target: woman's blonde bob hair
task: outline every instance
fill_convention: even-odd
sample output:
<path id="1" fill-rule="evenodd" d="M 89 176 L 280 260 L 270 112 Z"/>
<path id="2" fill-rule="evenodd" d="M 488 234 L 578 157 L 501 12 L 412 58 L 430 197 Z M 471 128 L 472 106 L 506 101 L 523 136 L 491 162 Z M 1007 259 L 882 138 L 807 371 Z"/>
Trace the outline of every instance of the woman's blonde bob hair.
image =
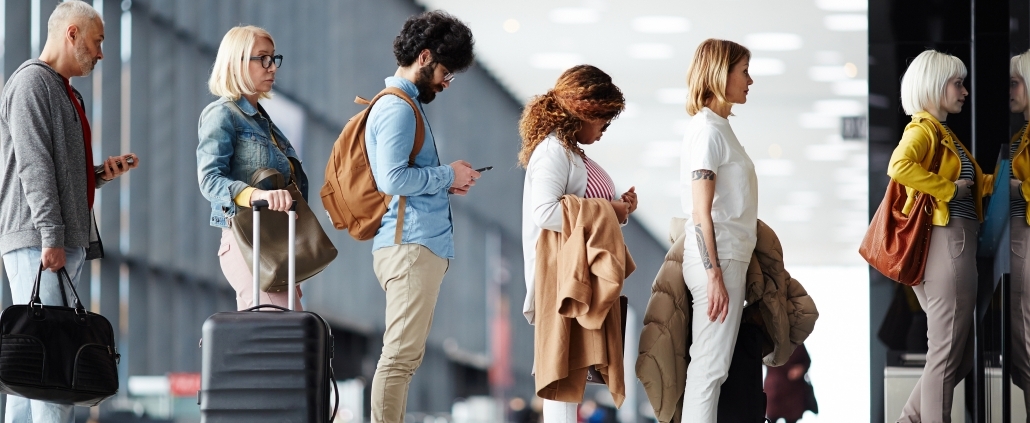
<path id="1" fill-rule="evenodd" d="M 221 41 L 208 83 L 210 92 L 215 96 L 226 97 L 234 101 L 245 95 L 255 95 L 254 84 L 247 70 L 252 49 L 257 39 L 262 37 L 267 38 L 275 46 L 274 40 L 266 30 L 255 26 L 238 26 L 229 30 Z M 271 98 L 270 94 L 266 92 L 258 93 L 260 98 Z"/>
<path id="2" fill-rule="evenodd" d="M 1026 91 L 1027 98 L 1030 99 L 1030 50 L 1011 58 L 1010 65 L 1010 72 L 1011 76 L 1018 76 L 1022 78 L 1024 87 Z"/>
<path id="3" fill-rule="evenodd" d="M 925 111 L 929 108 L 936 108 L 940 107 L 943 94 L 950 79 L 956 77 L 964 79 L 967 75 L 967 68 L 960 59 L 952 55 L 932 50 L 926 50 L 918 55 L 909 65 L 901 80 L 901 105 L 906 115 L 912 115 L 921 111 Z"/>
<path id="4" fill-rule="evenodd" d="M 725 95 L 727 80 L 732 66 L 741 61 L 750 59 L 751 53 L 746 47 L 731 41 L 716 39 L 707 39 L 699 45 L 695 52 L 687 75 L 688 95 L 686 107 L 687 112 L 691 117 L 701 111 L 709 100 L 713 98 L 718 102 L 727 103 Z"/>

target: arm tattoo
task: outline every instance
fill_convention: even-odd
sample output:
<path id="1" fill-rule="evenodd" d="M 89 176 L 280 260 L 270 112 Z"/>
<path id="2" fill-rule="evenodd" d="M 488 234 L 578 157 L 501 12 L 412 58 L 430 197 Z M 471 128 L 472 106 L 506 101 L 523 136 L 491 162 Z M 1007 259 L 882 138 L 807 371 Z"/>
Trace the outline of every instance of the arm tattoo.
<path id="1" fill-rule="evenodd" d="M 695 225 L 695 230 L 699 251 L 701 258 L 703 264 L 706 270 L 711 269 L 715 267 L 719 267 L 719 264 L 717 260 L 713 263 L 710 257 L 704 238 L 702 229 L 700 225 Z"/>
<path id="2" fill-rule="evenodd" d="M 714 181 L 716 175 L 713 171 L 705 169 L 700 169 L 692 172 L 692 180 L 710 180 Z"/>

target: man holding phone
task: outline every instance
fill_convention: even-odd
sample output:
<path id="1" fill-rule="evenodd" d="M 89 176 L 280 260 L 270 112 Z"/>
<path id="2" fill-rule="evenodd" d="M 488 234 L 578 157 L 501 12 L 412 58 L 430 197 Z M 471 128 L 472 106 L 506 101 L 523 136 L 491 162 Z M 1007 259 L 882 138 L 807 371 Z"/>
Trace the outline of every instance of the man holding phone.
<path id="1" fill-rule="evenodd" d="M 385 79 L 386 86 L 399 88 L 413 100 L 424 126 L 424 141 L 411 166 L 408 159 L 415 142 L 417 120 L 412 108 L 406 101 L 395 95 L 384 96 L 369 110 L 365 139 L 370 162 L 377 186 L 383 192 L 393 196 L 373 242 L 374 271 L 386 295 L 386 318 L 382 353 L 371 385 L 371 417 L 373 423 L 403 423 L 409 381 L 421 363 L 436 303 L 444 276 L 454 255 L 453 222 L 449 204 L 449 195 L 466 195 L 480 175 L 468 162 L 460 159 L 448 165 L 441 164 L 434 137 L 423 108 L 452 83 L 456 75 L 473 64 L 473 42 L 471 30 L 455 17 L 440 11 L 421 13 L 408 19 L 394 42 L 394 52 L 398 67 L 394 75 Z"/>
<path id="2" fill-rule="evenodd" d="M 94 166 L 90 128 L 81 95 L 70 85 L 69 78 L 88 75 L 103 56 L 101 45 L 104 38 L 104 25 L 100 14 L 84 1 L 66 1 L 59 4 L 49 18 L 47 40 L 39 58 L 26 61 L 9 77 L 0 96 L 0 152 L 3 177 L 0 181 L 0 248 L 15 304 L 27 304 L 40 264 L 51 272 L 43 272 L 39 295 L 43 304 L 54 305 L 62 302 L 56 272 L 65 267 L 72 283 L 77 284 L 92 239 L 99 239 L 92 213 L 95 190 L 109 181 L 138 166 L 140 160 L 133 154 L 112 157 Z M 6 408 L 8 421 L 41 421 L 64 423 L 72 421 L 72 406 L 48 403 L 9 395 Z"/>

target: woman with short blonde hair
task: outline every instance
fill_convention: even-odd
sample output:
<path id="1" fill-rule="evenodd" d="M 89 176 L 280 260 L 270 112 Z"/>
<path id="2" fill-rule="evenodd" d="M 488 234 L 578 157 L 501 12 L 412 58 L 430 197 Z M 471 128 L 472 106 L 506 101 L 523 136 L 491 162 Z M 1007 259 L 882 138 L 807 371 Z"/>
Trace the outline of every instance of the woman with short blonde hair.
<path id="1" fill-rule="evenodd" d="M 294 182 L 306 201 L 308 194 L 308 182 L 297 153 L 258 101 L 269 98 L 276 75 L 284 56 L 276 54 L 273 38 L 264 29 L 253 26 L 239 26 L 228 31 L 220 44 L 209 82 L 210 92 L 219 97 L 202 111 L 198 128 L 199 145 L 197 149 L 198 177 L 201 193 L 211 202 L 210 225 L 222 229 L 221 242 L 218 251 L 219 261 L 224 274 L 237 294 L 237 307 L 241 310 L 254 306 L 251 271 L 229 226 L 239 207 L 250 207 L 252 200 L 267 200 L 270 210 L 287 212 L 293 200 L 289 190 L 264 185 L 252 186 L 252 178 L 259 169 L 266 168 L 277 170 L 288 184 Z M 288 292 L 269 293 L 260 292 L 260 303 L 288 306 Z M 301 293 L 298 286 L 296 307 L 299 311 Z"/>
<path id="2" fill-rule="evenodd" d="M 683 422 L 714 423 L 717 419 L 717 406 L 721 385 L 726 379 L 743 311 L 746 271 L 757 241 L 757 179 L 753 163 L 736 137 L 728 120 L 733 105 L 747 102 L 748 88 L 753 82 L 748 72 L 750 53 L 745 47 L 732 41 L 707 39 L 696 49 L 688 74 L 689 94 L 686 111 L 692 116 L 682 146 L 680 179 L 682 208 L 687 215 L 685 231 L 696 235 L 696 245 L 684 245 L 683 276 L 692 297 L 692 340 L 682 412 Z"/>
<path id="3" fill-rule="evenodd" d="M 962 83 L 967 70 L 959 58 L 928 49 L 913 59 L 902 79 L 901 98 L 904 111 L 912 117 L 890 159 L 888 175 L 906 188 L 908 198 L 903 212 L 910 213 L 917 192 L 930 195 L 937 206 L 932 214 L 932 228 L 923 281 L 913 289 L 928 318 L 928 350 L 924 370 L 902 411 L 899 422 L 950 422 L 954 387 L 972 367 L 973 338 L 971 334 L 977 287 L 976 251 L 979 226 L 982 219 L 982 198 L 990 193 L 993 176 L 984 175 L 968 150 L 946 124 L 947 115 L 961 112 L 967 92 Z M 938 152 L 940 165 L 936 173 L 929 170 Z"/>
<path id="4" fill-rule="evenodd" d="M 1011 172 L 1010 183 L 1010 260 L 1012 283 L 1012 293 L 1010 300 L 1012 335 L 1013 370 L 1012 375 L 1013 382 L 1023 390 L 1025 405 L 1030 409 L 1030 327 L 1027 323 L 1030 318 L 1030 260 L 1026 250 L 1030 243 L 1030 216 L 1027 212 L 1030 198 L 1030 185 L 1025 183 L 1030 177 L 1030 132 L 1025 122 L 1023 126 L 1010 141 Z M 1030 50 L 1010 59 L 1010 112 L 1022 115 L 1024 121 L 1030 121 L 1030 76 Z"/>

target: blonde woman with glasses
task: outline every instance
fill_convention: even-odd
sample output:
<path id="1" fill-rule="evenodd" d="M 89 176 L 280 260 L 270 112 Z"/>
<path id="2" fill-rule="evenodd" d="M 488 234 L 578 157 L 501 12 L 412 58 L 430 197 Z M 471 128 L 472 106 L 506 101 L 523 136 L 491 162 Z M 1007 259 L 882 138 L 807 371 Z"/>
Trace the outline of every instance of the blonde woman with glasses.
<path id="1" fill-rule="evenodd" d="M 1020 130 L 1010 141 L 1011 172 L 1010 183 L 1010 216 L 1011 254 L 1010 259 L 1012 283 L 1011 287 L 1011 311 L 1013 367 L 1012 376 L 1014 383 L 1023 390 L 1025 404 L 1030 410 L 1030 260 L 1028 260 L 1027 248 L 1030 243 L 1030 222 L 1027 205 L 1030 198 L 1030 185 L 1025 183 L 1030 176 L 1030 132 L 1025 122 Z M 1024 122 L 1030 121 L 1030 89 L 1026 83 L 1030 78 L 1030 50 L 1012 58 L 1010 64 L 1010 111 L 1022 115 Z"/>
<path id="2" fill-rule="evenodd" d="M 990 193 L 992 177 L 983 173 L 968 150 L 946 124 L 948 115 L 961 112 L 968 92 L 963 85 L 967 70 L 961 60 L 954 56 L 928 49 L 914 59 L 902 77 L 901 100 L 904 112 L 912 117 L 890 159 L 887 175 L 906 187 L 908 198 L 904 212 L 908 214 L 917 192 L 931 195 L 936 205 L 932 218 L 933 226 L 923 282 L 913 288 L 928 320 L 928 350 L 923 374 L 913 390 L 898 421 L 908 423 L 950 422 L 954 388 L 972 367 L 973 341 L 971 333 L 977 286 L 976 251 L 979 226 L 982 219 L 982 198 Z M 928 170 L 938 150 L 942 150 L 939 170 L 935 173 Z"/>
<path id="3" fill-rule="evenodd" d="M 688 75 L 689 92 L 686 112 L 692 116 L 682 147 L 681 172 L 681 203 L 687 216 L 686 231 L 696 235 L 696 247 L 688 245 L 684 248 L 683 277 L 693 299 L 692 339 L 682 414 L 683 422 L 716 423 L 720 389 L 727 376 L 743 310 L 746 271 L 757 241 L 757 179 L 753 163 L 736 137 L 729 121 L 733 105 L 745 103 L 752 80 L 748 72 L 750 52 L 740 44 L 727 40 L 707 39 L 696 49 Z"/>
<path id="4" fill-rule="evenodd" d="M 266 200 L 271 211 L 287 212 L 293 200 L 288 190 L 249 186 L 253 173 L 262 168 L 272 168 L 282 174 L 287 182 L 294 181 L 306 201 L 308 190 L 308 182 L 298 154 L 258 101 L 269 98 L 283 56 L 276 53 L 274 41 L 268 31 L 254 26 L 239 26 L 228 31 L 220 44 L 209 82 L 209 91 L 219 97 L 201 112 L 198 132 L 199 144 L 197 149 L 198 177 L 201 193 L 211 202 L 210 225 L 221 229 L 222 233 L 218 256 L 224 274 L 236 292 L 238 310 L 253 307 L 252 273 L 229 227 L 231 218 L 240 206 L 249 207 L 252 200 Z M 260 292 L 260 304 L 288 305 L 287 292 L 273 293 Z M 300 300 L 301 292 L 298 286 L 295 308 L 301 310 Z"/>

